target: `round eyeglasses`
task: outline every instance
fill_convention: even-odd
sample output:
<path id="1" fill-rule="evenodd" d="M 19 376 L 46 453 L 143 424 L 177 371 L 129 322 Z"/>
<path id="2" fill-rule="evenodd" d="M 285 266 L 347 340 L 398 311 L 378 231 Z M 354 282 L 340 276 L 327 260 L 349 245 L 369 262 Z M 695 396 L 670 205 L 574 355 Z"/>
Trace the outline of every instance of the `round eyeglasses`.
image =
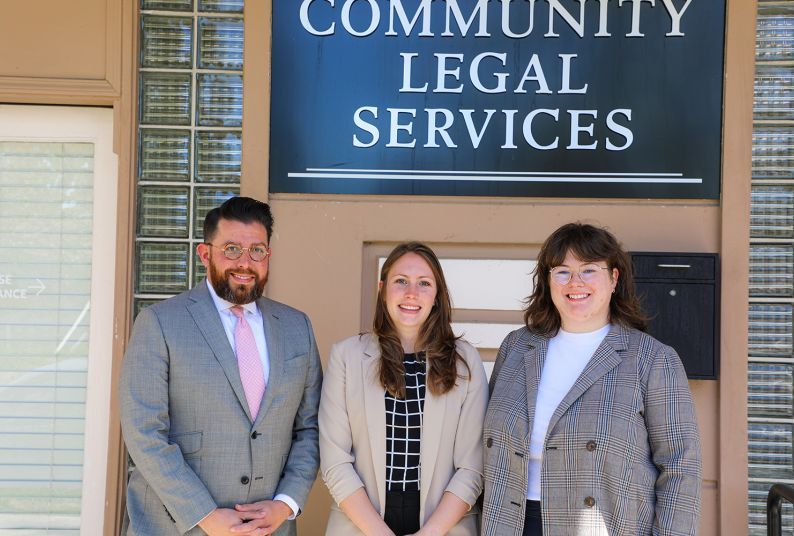
<path id="1" fill-rule="evenodd" d="M 243 252 L 247 251 L 250 259 L 255 262 L 260 262 L 266 259 L 271 253 L 269 247 L 264 244 L 257 244 L 246 248 L 234 243 L 227 244 L 221 247 L 207 242 L 207 244 L 218 249 L 222 250 L 225 257 L 230 260 L 237 260 L 242 256 Z"/>
<path id="2" fill-rule="evenodd" d="M 575 273 L 571 268 L 564 266 L 558 266 L 550 270 L 551 278 L 557 283 L 561 285 L 565 285 L 569 283 L 576 272 L 580 280 L 584 283 L 591 283 L 595 282 L 601 270 L 611 270 L 607 267 L 603 267 L 593 264 L 582 265 Z"/>

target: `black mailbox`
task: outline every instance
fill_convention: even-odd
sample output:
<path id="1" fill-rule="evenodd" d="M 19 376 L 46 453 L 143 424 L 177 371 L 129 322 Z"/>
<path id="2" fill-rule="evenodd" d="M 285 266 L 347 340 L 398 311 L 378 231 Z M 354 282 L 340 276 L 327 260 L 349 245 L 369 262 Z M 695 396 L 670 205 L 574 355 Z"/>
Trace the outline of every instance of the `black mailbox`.
<path id="1" fill-rule="evenodd" d="M 690 379 L 718 379 L 719 369 L 719 270 L 717 254 L 672 253 L 643 253 L 631 253 L 634 266 L 636 286 L 645 311 L 649 317 L 648 333 L 676 350 Z"/>

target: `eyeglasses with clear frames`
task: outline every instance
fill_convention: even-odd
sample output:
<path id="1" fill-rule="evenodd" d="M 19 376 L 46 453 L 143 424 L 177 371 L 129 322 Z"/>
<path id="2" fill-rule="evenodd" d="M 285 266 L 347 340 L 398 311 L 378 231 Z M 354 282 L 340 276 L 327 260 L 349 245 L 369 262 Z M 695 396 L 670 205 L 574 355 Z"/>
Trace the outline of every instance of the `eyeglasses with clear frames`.
<path id="1" fill-rule="evenodd" d="M 225 257 L 230 260 L 236 260 L 240 258 L 245 251 L 247 251 L 250 259 L 255 262 L 260 262 L 266 259 L 271 253 L 271 252 L 268 246 L 264 244 L 256 244 L 246 248 L 234 243 L 227 244 L 221 247 L 207 242 L 207 244 L 218 249 L 222 250 Z"/>
<path id="2" fill-rule="evenodd" d="M 557 283 L 561 285 L 567 285 L 571 280 L 574 273 L 578 274 L 580 280 L 584 283 L 591 283 L 595 282 L 600 270 L 610 270 L 610 267 L 603 267 L 593 264 L 587 264 L 582 266 L 575 272 L 570 268 L 566 266 L 558 266 L 551 269 L 550 272 L 551 278 Z"/>

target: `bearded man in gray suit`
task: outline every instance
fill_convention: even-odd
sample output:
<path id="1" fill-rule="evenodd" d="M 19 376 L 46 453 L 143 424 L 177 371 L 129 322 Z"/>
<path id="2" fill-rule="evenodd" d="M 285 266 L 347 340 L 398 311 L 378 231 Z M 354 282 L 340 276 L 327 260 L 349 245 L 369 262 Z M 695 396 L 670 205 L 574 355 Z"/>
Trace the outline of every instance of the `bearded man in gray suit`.
<path id="1" fill-rule="evenodd" d="M 295 535 L 295 519 L 306 500 L 317 473 L 319 460 L 317 416 L 322 377 L 318 352 L 310 322 L 304 313 L 261 296 L 267 279 L 273 219 L 268 205 L 250 198 L 234 197 L 208 213 L 204 223 L 204 241 L 196 250 L 208 273 L 207 279 L 193 289 L 142 310 L 136 320 L 123 365 L 119 394 L 122 429 L 131 460 L 127 496 L 126 534 L 153 536 L 185 534 L 193 535 L 262 534 Z"/>

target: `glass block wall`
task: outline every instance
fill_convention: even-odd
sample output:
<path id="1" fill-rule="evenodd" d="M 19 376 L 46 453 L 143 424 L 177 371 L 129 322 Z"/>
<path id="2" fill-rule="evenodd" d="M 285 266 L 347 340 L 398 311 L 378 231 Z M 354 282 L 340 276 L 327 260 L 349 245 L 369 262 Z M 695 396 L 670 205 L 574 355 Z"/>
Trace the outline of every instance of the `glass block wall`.
<path id="1" fill-rule="evenodd" d="M 202 222 L 207 211 L 239 192 L 241 153 L 243 38 L 243 0 L 140 0 L 140 42 L 136 243 L 134 290 L 136 314 L 142 307 L 188 289 L 204 277 L 203 267 L 195 254 L 195 245 L 202 240 Z"/>
<path id="2" fill-rule="evenodd" d="M 749 481 L 749 534 L 766 535 L 766 497 L 772 482 L 794 484 L 794 332 L 792 325 L 794 314 L 794 0 L 759 0 L 758 5 L 752 160 L 752 181 L 750 237 L 748 404 Z M 784 534 L 794 534 L 794 512 L 791 505 L 784 505 Z"/>

